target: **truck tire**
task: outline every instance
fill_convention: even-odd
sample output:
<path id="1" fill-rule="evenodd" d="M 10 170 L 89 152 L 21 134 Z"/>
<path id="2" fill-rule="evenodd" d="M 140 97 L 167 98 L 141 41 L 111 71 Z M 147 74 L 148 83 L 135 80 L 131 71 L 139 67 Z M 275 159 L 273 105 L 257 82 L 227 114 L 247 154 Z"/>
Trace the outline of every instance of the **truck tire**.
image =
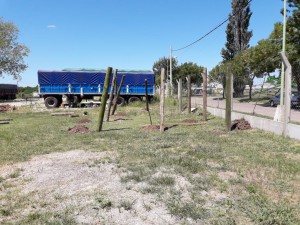
<path id="1" fill-rule="evenodd" d="M 139 97 L 133 96 L 129 98 L 128 103 L 137 102 L 137 101 L 141 101 L 141 99 Z"/>
<path id="2" fill-rule="evenodd" d="M 45 98 L 45 106 L 48 108 L 55 108 L 59 106 L 59 102 L 57 98 L 52 96 L 48 96 L 50 97 Z"/>
<path id="3" fill-rule="evenodd" d="M 125 104 L 125 99 L 122 97 L 120 95 L 117 101 L 117 105 L 120 106 L 124 106 Z"/>
<path id="4" fill-rule="evenodd" d="M 83 99 L 79 96 L 74 96 L 73 100 L 74 104 L 79 104 L 82 100 Z"/>

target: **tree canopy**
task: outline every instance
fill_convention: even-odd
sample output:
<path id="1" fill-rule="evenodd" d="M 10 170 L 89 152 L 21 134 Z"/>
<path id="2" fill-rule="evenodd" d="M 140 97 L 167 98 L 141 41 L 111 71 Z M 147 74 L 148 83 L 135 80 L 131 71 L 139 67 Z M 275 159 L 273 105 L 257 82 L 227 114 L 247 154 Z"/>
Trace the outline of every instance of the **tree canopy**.
<path id="1" fill-rule="evenodd" d="M 17 27 L 13 23 L 9 22 L 4 22 L 0 16 L 0 77 L 5 74 L 12 75 L 14 79 L 19 79 L 22 72 L 26 70 L 27 66 L 24 61 L 24 57 L 27 57 L 29 53 L 29 49 L 24 45 L 18 43 L 17 38 L 18 40 L 19 31 Z"/>

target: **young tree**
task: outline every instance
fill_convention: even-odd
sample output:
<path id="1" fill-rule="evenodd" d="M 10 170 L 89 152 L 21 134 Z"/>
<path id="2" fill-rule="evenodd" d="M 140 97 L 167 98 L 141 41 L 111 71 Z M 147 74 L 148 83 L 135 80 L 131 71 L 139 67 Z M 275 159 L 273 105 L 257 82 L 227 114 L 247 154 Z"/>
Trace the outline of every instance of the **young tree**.
<path id="1" fill-rule="evenodd" d="M 248 0 L 232 0 L 232 13 L 228 16 L 230 16 L 229 22 L 226 29 L 227 41 L 225 45 L 221 52 L 224 62 L 232 60 L 236 55 L 245 50 L 249 47 L 249 42 L 252 35 L 252 31 L 248 31 L 249 24 L 250 20 L 252 14 L 250 10 L 250 6 Z M 236 97 L 244 95 L 243 94 L 245 86 L 244 79 L 242 78 L 243 74 L 234 74 L 234 89 Z"/>
<path id="2" fill-rule="evenodd" d="M 5 22 L 0 17 L 0 78 L 4 74 L 12 75 L 14 79 L 19 79 L 21 74 L 27 67 L 24 61 L 24 57 L 27 57 L 29 53 L 29 49 L 24 45 L 20 44 L 17 42 L 19 31 L 17 27 L 13 23 Z"/>

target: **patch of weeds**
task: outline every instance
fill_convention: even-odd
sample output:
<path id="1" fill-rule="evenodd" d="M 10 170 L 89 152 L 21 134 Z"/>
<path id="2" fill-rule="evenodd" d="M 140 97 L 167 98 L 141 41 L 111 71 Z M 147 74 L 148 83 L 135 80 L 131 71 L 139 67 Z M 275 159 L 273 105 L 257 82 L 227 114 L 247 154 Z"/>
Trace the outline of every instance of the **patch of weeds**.
<path id="1" fill-rule="evenodd" d="M 208 210 L 202 207 L 194 202 L 185 202 L 174 200 L 172 199 L 167 202 L 167 206 L 169 210 L 172 215 L 175 215 L 182 219 L 185 218 L 190 218 L 194 220 L 202 219 L 206 219 L 209 215 Z"/>
<path id="2" fill-rule="evenodd" d="M 0 178 L 0 183 L 4 182 L 5 180 L 5 178 L 1 177 Z"/>
<path id="3" fill-rule="evenodd" d="M 112 201 L 106 198 L 104 197 L 106 196 L 100 195 L 96 197 L 96 200 L 98 204 L 99 204 L 102 209 L 110 209 L 112 206 Z"/>
<path id="4" fill-rule="evenodd" d="M 161 185 L 159 186 L 174 186 L 175 182 L 175 181 L 174 177 L 169 176 L 165 176 L 165 175 L 164 176 L 154 177 L 149 183 L 152 185 L 157 186 Z"/>
<path id="5" fill-rule="evenodd" d="M 256 194 L 257 192 L 257 187 L 253 184 L 249 184 L 251 185 L 247 185 L 246 188 L 247 192 L 250 194 Z"/>
<path id="6" fill-rule="evenodd" d="M 89 165 L 90 167 L 95 166 L 106 164 L 109 164 L 113 162 L 113 160 L 109 157 L 105 157 L 100 159 L 95 159 L 91 165 Z"/>
<path id="7" fill-rule="evenodd" d="M 13 212 L 9 209 L 4 208 L 0 209 L 0 214 L 3 216 L 10 216 L 12 213 Z"/>
<path id="8" fill-rule="evenodd" d="M 220 218 L 211 220 L 210 223 L 210 224 L 215 225 L 237 225 L 237 223 L 235 219 L 231 217 L 226 216 L 225 218 Z"/>
<path id="9" fill-rule="evenodd" d="M 123 177 L 121 177 L 121 182 L 127 182 L 133 180 L 137 182 L 141 182 L 145 180 L 148 176 L 149 175 L 149 171 L 144 167 L 132 167 L 128 170 L 130 170 L 129 174 Z"/>
<path id="10" fill-rule="evenodd" d="M 119 207 L 117 208 L 121 209 L 119 208 L 123 208 L 127 211 L 132 210 L 133 208 L 134 203 L 135 205 L 135 199 L 134 201 L 126 200 L 121 200 L 120 204 L 119 202 Z"/>
<path id="11" fill-rule="evenodd" d="M 300 220 L 296 214 L 297 210 L 296 207 L 292 206 L 285 202 L 275 202 L 277 203 L 271 201 L 265 197 L 257 194 L 251 194 L 250 196 L 240 200 L 239 204 L 239 208 L 256 224 L 271 225 L 276 224 L 283 225 L 296 224 L 300 224 Z"/>
<path id="12" fill-rule="evenodd" d="M 150 194 L 159 193 L 160 192 L 160 188 L 153 186 L 149 186 L 144 188 L 140 191 L 144 194 Z"/>
<path id="13" fill-rule="evenodd" d="M 20 176 L 21 175 L 21 171 L 23 170 L 19 169 L 16 169 L 13 173 L 8 176 L 10 178 L 16 178 Z"/>

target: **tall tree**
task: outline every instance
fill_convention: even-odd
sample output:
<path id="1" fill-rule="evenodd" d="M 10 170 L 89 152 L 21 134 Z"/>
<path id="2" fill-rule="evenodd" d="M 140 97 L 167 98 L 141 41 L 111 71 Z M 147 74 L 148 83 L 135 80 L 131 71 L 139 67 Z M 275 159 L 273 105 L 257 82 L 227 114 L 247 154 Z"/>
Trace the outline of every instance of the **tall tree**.
<path id="1" fill-rule="evenodd" d="M 248 0 L 232 0 L 232 13 L 228 16 L 230 16 L 229 22 L 226 29 L 227 41 L 225 45 L 221 52 L 224 62 L 232 60 L 236 55 L 249 48 L 249 42 L 252 35 L 252 31 L 248 31 L 250 20 L 252 13 L 250 10 L 250 5 Z M 235 95 L 238 96 L 244 95 L 243 94 L 245 86 L 245 79 L 242 78 L 243 74 L 234 74 L 234 87 Z"/>
<path id="2" fill-rule="evenodd" d="M 17 42 L 19 31 L 17 27 L 13 23 L 5 22 L 0 17 L 0 78 L 4 74 L 12 75 L 14 79 L 20 79 L 20 75 L 27 67 L 24 61 L 24 57 L 27 57 L 29 53 L 29 49 L 24 45 L 20 44 Z"/>

